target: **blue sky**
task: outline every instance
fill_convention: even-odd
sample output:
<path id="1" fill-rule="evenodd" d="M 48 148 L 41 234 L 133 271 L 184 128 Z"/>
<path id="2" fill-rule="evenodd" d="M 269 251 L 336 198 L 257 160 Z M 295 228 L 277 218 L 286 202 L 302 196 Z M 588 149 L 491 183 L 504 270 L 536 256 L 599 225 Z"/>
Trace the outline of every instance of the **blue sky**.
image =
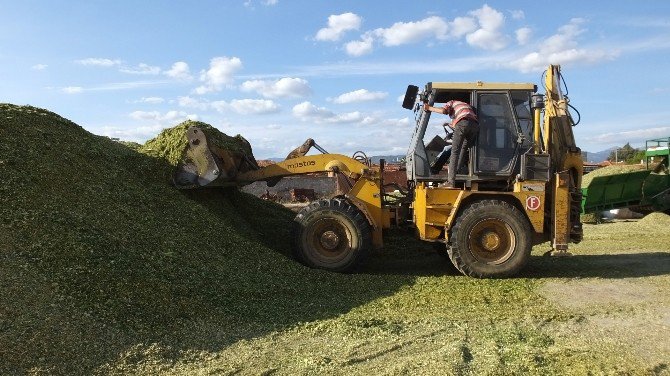
<path id="1" fill-rule="evenodd" d="M 241 134 L 250 140 L 258 158 L 282 157 L 310 136 L 330 152 L 349 154 L 361 149 L 369 155 L 405 154 L 413 127 L 412 114 L 399 106 L 407 84 L 422 85 L 429 81 L 467 81 L 528 82 L 539 83 L 541 72 L 548 63 L 562 64 L 571 102 L 581 112 L 582 122 L 574 129 L 579 147 L 593 152 L 630 142 L 635 146 L 643 145 L 645 139 L 670 136 L 670 77 L 668 73 L 670 53 L 670 1 L 563 1 L 551 7 L 528 1 L 296 1 L 283 0 L 171 1 L 0 1 L 0 102 L 40 106 L 61 114 L 96 134 L 142 142 L 188 118 L 206 121 L 228 134 Z M 436 122 L 431 131 L 441 132 Z"/>

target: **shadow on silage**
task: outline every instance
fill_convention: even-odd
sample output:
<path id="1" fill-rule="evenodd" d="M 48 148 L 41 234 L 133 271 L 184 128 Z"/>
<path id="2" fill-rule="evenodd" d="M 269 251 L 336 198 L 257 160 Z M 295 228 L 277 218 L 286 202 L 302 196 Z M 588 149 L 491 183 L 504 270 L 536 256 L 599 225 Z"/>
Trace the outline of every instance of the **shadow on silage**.
<path id="1" fill-rule="evenodd" d="M 290 256 L 290 229 L 295 213 L 276 203 L 259 199 L 254 196 L 242 192 L 235 188 L 209 188 L 211 189 L 188 190 L 181 191 L 182 195 L 197 204 L 237 230 L 238 234 L 245 236 L 251 241 L 261 243 L 266 247 L 286 256 Z"/>

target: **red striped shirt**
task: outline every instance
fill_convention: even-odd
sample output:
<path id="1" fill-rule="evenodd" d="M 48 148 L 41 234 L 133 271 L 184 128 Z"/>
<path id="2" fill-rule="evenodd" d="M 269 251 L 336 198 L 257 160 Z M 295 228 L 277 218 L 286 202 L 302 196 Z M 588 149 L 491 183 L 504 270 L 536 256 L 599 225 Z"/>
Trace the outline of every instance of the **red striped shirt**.
<path id="1" fill-rule="evenodd" d="M 473 108 L 468 104 L 461 101 L 451 100 L 444 105 L 445 113 L 449 115 L 453 119 L 452 124 L 452 128 L 461 120 L 467 118 L 478 122 L 478 119 L 475 113 Z"/>

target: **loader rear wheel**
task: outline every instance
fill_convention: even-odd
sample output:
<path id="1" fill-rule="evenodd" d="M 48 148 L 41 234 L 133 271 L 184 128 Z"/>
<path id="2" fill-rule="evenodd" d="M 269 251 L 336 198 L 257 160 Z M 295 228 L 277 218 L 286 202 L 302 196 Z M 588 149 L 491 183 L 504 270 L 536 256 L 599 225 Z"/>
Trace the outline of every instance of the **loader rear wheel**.
<path id="1" fill-rule="evenodd" d="M 481 278 L 495 278 L 506 277 L 514 274 L 524 267 L 528 260 L 532 246 L 532 231 L 529 222 L 520 211 L 508 203 L 496 200 L 484 200 L 472 204 L 459 215 L 451 231 L 449 255 L 455 267 L 465 275 Z"/>
<path id="2" fill-rule="evenodd" d="M 361 211 L 346 200 L 341 198 L 335 198 L 328 200 L 319 200 L 304 208 L 295 218 L 292 232 L 293 250 L 294 257 L 307 266 L 338 272 L 348 272 L 354 270 L 364 259 L 368 254 L 371 244 L 371 232 L 369 224 Z"/>

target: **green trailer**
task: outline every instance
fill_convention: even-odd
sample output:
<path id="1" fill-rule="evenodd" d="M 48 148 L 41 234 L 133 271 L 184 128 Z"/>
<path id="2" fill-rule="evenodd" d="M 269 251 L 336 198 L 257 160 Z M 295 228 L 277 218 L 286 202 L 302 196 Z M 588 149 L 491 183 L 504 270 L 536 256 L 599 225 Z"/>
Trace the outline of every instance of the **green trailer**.
<path id="1" fill-rule="evenodd" d="M 594 177 L 588 185 L 582 188 L 582 213 L 594 213 L 614 209 L 628 207 L 641 212 L 663 211 L 661 212 L 670 212 L 670 175 L 668 171 L 668 161 L 670 154 L 670 137 L 646 141 L 645 158 L 646 170 L 617 173 L 613 175 Z"/>

